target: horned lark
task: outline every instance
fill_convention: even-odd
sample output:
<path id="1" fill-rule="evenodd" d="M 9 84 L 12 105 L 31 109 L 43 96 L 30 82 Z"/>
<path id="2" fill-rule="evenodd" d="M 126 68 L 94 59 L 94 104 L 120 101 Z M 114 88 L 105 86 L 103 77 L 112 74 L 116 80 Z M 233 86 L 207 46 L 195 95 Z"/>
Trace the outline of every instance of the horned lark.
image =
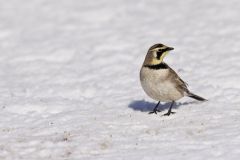
<path id="1" fill-rule="evenodd" d="M 187 83 L 182 80 L 173 69 L 169 67 L 166 63 L 163 62 L 164 57 L 168 54 L 168 52 L 174 49 L 174 48 L 161 44 L 156 44 L 152 46 L 151 46 L 147 53 L 146 57 L 141 69 L 140 74 L 140 79 L 142 87 L 148 96 L 152 98 L 153 99 L 158 101 L 157 105 L 154 108 L 152 112 L 149 112 L 149 114 L 160 112 L 161 111 L 157 109 L 161 101 L 164 102 L 172 102 L 166 114 L 163 115 L 168 116 L 171 114 L 176 113 L 171 111 L 175 101 L 185 96 L 187 96 L 195 99 L 200 101 L 204 101 L 207 100 L 190 92 L 187 87 Z"/>

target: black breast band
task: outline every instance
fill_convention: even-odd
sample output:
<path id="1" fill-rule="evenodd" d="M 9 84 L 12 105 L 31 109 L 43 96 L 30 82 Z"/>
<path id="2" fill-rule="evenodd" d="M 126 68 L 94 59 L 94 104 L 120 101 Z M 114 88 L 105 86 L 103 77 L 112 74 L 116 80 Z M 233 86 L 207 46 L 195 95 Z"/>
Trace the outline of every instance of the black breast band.
<path id="1" fill-rule="evenodd" d="M 170 67 L 165 63 L 159 63 L 161 64 L 151 65 L 144 65 L 144 67 L 148 67 L 147 68 L 156 70 L 161 69 L 167 69 Z"/>

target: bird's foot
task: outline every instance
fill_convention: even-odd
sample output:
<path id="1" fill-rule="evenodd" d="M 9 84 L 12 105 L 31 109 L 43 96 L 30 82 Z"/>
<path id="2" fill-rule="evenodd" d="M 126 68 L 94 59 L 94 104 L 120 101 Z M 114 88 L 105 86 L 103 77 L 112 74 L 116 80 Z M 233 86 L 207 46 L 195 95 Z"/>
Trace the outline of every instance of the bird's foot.
<path id="1" fill-rule="evenodd" d="M 173 112 L 171 111 L 166 113 L 162 116 L 170 116 L 171 114 L 175 114 L 177 112 Z"/>
<path id="2" fill-rule="evenodd" d="M 157 114 L 157 112 L 161 112 L 161 110 L 155 109 L 153 111 L 149 112 L 149 114 L 153 114 L 153 113 Z"/>

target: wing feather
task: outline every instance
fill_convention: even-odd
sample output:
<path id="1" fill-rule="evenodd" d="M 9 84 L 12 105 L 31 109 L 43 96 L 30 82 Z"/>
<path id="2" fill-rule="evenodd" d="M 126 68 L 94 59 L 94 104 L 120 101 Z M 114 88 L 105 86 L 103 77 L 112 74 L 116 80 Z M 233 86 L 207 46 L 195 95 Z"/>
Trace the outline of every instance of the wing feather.
<path id="1" fill-rule="evenodd" d="M 172 73 L 168 75 L 171 75 L 171 80 L 172 80 L 175 85 L 176 83 L 176 87 L 179 92 L 184 93 L 184 92 L 188 93 L 189 91 L 187 87 L 188 85 L 187 83 L 183 81 L 173 69 L 169 67 L 169 71 Z"/>

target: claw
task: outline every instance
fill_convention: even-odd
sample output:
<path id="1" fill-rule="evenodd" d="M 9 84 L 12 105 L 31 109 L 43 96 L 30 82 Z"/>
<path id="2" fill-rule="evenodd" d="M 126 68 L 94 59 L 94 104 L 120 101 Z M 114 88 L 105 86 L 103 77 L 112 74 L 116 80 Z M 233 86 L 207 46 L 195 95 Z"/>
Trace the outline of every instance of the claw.
<path id="1" fill-rule="evenodd" d="M 154 110 L 150 112 L 149 113 L 149 114 L 153 114 L 153 113 L 157 114 L 157 112 L 161 112 L 161 111 L 157 109 L 155 110 Z"/>
<path id="2" fill-rule="evenodd" d="M 168 112 L 163 115 L 164 116 L 168 116 L 172 114 L 175 114 L 177 112 Z"/>

